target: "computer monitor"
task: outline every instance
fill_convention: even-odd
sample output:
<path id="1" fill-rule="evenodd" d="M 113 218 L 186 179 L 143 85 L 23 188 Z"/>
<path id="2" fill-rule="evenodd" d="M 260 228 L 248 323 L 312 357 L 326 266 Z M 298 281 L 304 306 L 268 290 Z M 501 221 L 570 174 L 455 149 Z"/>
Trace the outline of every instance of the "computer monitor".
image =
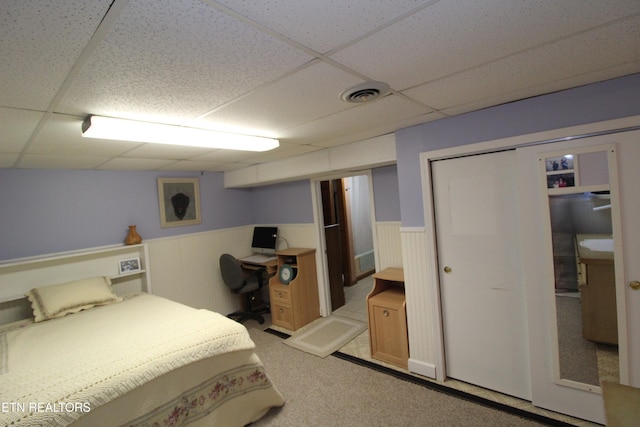
<path id="1" fill-rule="evenodd" d="M 278 229 L 277 227 L 272 227 L 256 226 L 253 231 L 252 244 L 251 246 L 254 253 L 275 254 Z"/>

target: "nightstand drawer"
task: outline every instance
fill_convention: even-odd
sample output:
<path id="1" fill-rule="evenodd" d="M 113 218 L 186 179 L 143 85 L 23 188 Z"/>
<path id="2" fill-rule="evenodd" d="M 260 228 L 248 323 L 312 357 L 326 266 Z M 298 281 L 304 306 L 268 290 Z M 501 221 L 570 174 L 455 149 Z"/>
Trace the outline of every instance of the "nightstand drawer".
<path id="1" fill-rule="evenodd" d="M 290 297 L 289 290 L 287 289 L 282 289 L 282 287 L 272 287 L 270 294 L 271 298 L 271 300 L 277 303 L 278 302 L 290 304 Z"/>
<path id="2" fill-rule="evenodd" d="M 279 303 L 272 299 L 271 304 L 271 309 L 272 323 L 279 326 L 289 329 L 293 330 L 293 315 L 292 310 L 290 305 L 286 304 Z"/>

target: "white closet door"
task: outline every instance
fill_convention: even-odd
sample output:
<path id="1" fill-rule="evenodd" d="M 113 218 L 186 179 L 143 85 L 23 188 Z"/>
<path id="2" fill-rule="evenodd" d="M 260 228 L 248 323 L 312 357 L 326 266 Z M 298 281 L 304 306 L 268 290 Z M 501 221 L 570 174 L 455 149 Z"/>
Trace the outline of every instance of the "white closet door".
<path id="1" fill-rule="evenodd" d="M 529 400 L 531 395 L 525 301 L 519 249 L 516 186 L 515 151 L 501 152 L 437 161 L 432 164 L 433 184 L 444 337 L 446 376 Z"/>

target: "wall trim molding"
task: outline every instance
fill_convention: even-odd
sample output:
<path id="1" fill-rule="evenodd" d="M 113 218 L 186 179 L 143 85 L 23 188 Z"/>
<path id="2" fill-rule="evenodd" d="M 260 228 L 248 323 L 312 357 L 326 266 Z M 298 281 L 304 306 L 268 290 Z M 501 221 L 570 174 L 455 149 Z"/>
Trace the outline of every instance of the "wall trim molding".
<path id="1" fill-rule="evenodd" d="M 434 364 L 428 363 L 418 360 L 409 357 L 408 364 L 408 371 L 415 373 L 434 379 L 436 378 L 436 367 Z"/>
<path id="2" fill-rule="evenodd" d="M 403 233 L 426 233 L 426 227 L 422 226 L 418 227 L 400 227 L 400 232 Z"/>

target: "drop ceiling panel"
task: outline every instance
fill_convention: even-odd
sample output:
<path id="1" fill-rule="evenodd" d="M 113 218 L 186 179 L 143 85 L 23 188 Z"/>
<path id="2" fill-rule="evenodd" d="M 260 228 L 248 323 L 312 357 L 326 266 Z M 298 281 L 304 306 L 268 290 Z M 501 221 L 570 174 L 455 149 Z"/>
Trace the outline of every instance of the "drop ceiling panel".
<path id="1" fill-rule="evenodd" d="M 335 54 L 332 58 L 377 80 L 387 81 L 395 90 L 401 90 L 496 60 L 523 50 L 530 49 L 619 18 L 625 13 L 637 13 L 640 9 L 640 1 L 620 0 L 609 3 L 596 0 L 586 2 L 522 1 L 485 0 L 472 2 L 441 1 Z M 382 52 L 385 60 L 379 59 Z"/>
<path id="2" fill-rule="evenodd" d="M 106 157 L 93 157 L 58 155 L 25 154 L 22 157 L 18 166 L 19 168 L 50 169 L 95 169 L 109 159 Z"/>
<path id="3" fill-rule="evenodd" d="M 260 163 L 266 161 L 275 161 L 312 152 L 321 150 L 322 147 L 310 145 L 306 145 L 288 144 L 281 141 L 281 148 L 260 153 L 255 153 L 256 155 L 252 157 L 248 157 L 247 160 L 253 163 Z"/>
<path id="4" fill-rule="evenodd" d="M 197 161 L 225 162 L 229 162 L 249 164 L 253 164 L 256 158 L 260 156 L 260 153 L 236 150 L 216 150 L 191 159 Z"/>
<path id="5" fill-rule="evenodd" d="M 6 154 L 15 153 L 20 153 L 28 142 L 31 135 L 44 115 L 43 113 L 39 112 L 5 108 L 0 108 L 0 153 Z"/>
<path id="6" fill-rule="evenodd" d="M 566 85 L 555 90 L 566 89 L 569 85 L 565 78 L 607 69 L 612 70 L 606 77 L 611 78 L 621 76 L 616 70 L 619 65 L 629 64 L 630 58 L 640 62 L 640 17 L 625 20 L 571 37 L 494 62 L 432 82 L 404 92 L 407 95 L 437 109 L 441 110 L 507 94 L 514 93 L 510 100 L 518 99 L 514 92 L 531 87 L 538 87 L 537 95 L 546 93 L 548 89 L 547 85 L 557 81 L 565 81 Z M 595 79 L 582 84 L 599 81 Z"/>
<path id="7" fill-rule="evenodd" d="M 106 170 L 155 170 L 164 168 L 176 162 L 174 160 L 152 159 L 138 159 L 117 157 L 101 164 L 97 169 Z"/>
<path id="8" fill-rule="evenodd" d="M 161 2 L 150 0 L 42 0 L 0 1 L 0 167 L 135 169 L 227 171 L 265 163 L 304 162 L 324 149 L 383 135 L 405 127 L 537 95 L 640 72 L 640 0 L 467 0 L 295 0 L 176 0 Z M 204 125 L 274 136 L 281 140 L 281 148 L 262 153 L 157 146 L 132 142 L 82 139 L 80 135 L 80 121 L 89 113 L 178 124 Z M 346 104 L 337 99 L 340 92 L 367 79 L 386 81 L 395 92 L 370 104 Z"/>
<path id="9" fill-rule="evenodd" d="M 122 154 L 121 157 L 140 158 L 149 158 L 173 160 L 183 160 L 192 158 L 213 151 L 211 148 L 206 148 L 183 146 L 145 143 L 137 147 Z"/>
<path id="10" fill-rule="evenodd" d="M 29 154 L 62 154 L 70 156 L 77 156 L 105 158 L 119 155 L 141 144 L 137 142 L 121 141 L 108 141 L 81 137 L 81 127 L 82 119 L 78 117 L 70 116 L 59 114 L 53 114 L 48 116 L 39 132 L 35 135 L 32 143 L 28 150 Z"/>
<path id="11" fill-rule="evenodd" d="M 253 128 L 244 131 L 253 131 L 257 134 L 266 136 L 279 137 L 277 131 L 268 136 L 268 129 L 277 130 L 293 127 L 333 113 L 353 107 L 353 105 L 341 101 L 339 96 L 341 92 L 364 81 L 352 75 L 324 63 L 317 62 L 312 65 L 301 70 L 275 83 L 265 87 L 222 108 L 203 118 L 213 124 L 217 128 L 223 125 L 230 126 L 236 131 L 249 122 Z"/>
<path id="12" fill-rule="evenodd" d="M 587 73 L 578 77 L 574 76 L 568 79 L 559 80 L 549 83 L 499 95 L 491 98 L 485 98 L 442 110 L 442 113 L 453 116 L 470 112 L 493 106 L 511 102 L 515 99 L 523 99 L 536 96 L 542 93 L 550 93 L 562 90 L 575 85 L 584 85 L 630 74 L 636 72 L 640 72 L 640 64 L 626 64 L 622 66 L 610 68 L 591 73 Z"/>
<path id="13" fill-rule="evenodd" d="M 18 158 L 18 154 L 0 154 L 0 168 L 9 168 L 13 167 Z"/>
<path id="14" fill-rule="evenodd" d="M 273 0 L 254 2 L 239 0 L 218 0 L 223 4 L 240 13 L 320 53 L 324 53 L 350 40 L 355 39 L 401 15 L 406 13 L 427 2 L 416 0 L 328 0 L 324 1 L 312 0 L 289 1 L 283 0 Z"/>
<path id="15" fill-rule="evenodd" d="M 346 130 L 349 134 L 358 133 L 380 128 L 398 121 L 426 114 L 428 112 L 425 107 L 407 100 L 401 96 L 389 95 L 376 101 L 358 106 L 330 116 L 324 117 L 309 123 L 283 131 L 283 139 L 304 140 L 319 146 L 331 146 L 330 140 L 342 136 Z M 306 135 L 312 135 L 311 139 Z"/>
<path id="16" fill-rule="evenodd" d="M 224 171 L 226 164 L 224 163 L 208 162 L 189 160 L 182 160 L 171 163 L 165 167 L 158 168 L 160 170 L 183 171 L 200 172 L 219 172 Z"/>
<path id="17" fill-rule="evenodd" d="M 309 56 L 273 37 L 257 30 L 197 0 L 172 1 L 169 7 L 159 7 L 157 2 L 152 0 L 130 2 L 71 86 L 59 109 L 71 113 L 86 113 L 169 122 L 176 122 L 194 118 L 277 77 L 281 74 L 310 60 Z"/>
<path id="18" fill-rule="evenodd" d="M 0 86 L 0 105 L 31 109 L 46 110 L 52 101 L 80 53 L 96 29 L 113 0 L 70 0 L 62 2 L 44 2 L 40 0 L 2 0 L 0 7 L 0 59 L 0 75 L 2 79 Z"/>

